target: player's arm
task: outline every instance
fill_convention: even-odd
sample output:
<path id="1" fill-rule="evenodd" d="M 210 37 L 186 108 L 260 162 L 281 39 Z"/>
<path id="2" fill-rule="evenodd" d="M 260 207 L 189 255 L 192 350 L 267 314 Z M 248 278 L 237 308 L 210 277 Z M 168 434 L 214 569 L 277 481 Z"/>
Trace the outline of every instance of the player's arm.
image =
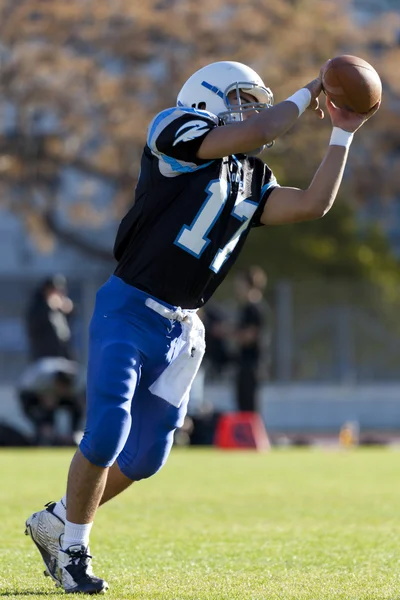
<path id="1" fill-rule="evenodd" d="M 277 225 L 317 219 L 325 215 L 333 205 L 341 183 L 353 134 L 369 118 L 378 110 L 379 104 L 366 115 L 360 115 L 335 107 L 328 99 L 327 106 L 334 128 L 329 148 L 308 189 L 304 190 L 286 187 L 277 187 L 271 192 L 260 219 L 261 223 L 271 225 Z"/>
<path id="2" fill-rule="evenodd" d="M 348 154 L 348 148 L 342 146 L 330 145 L 326 154 L 308 189 L 304 190 L 290 187 L 277 187 L 271 192 L 260 219 L 262 224 L 275 225 L 292 223 L 317 219 L 325 215 L 333 204 L 340 186 Z"/>
<path id="3" fill-rule="evenodd" d="M 316 111 L 319 117 L 323 118 L 323 111 L 319 108 L 318 97 L 322 90 L 321 75 L 288 99 L 241 122 L 230 124 L 226 126 L 214 128 L 204 139 L 196 155 L 201 159 L 215 159 L 234 154 L 246 153 L 274 141 L 292 127 L 298 118 L 307 108 Z"/>

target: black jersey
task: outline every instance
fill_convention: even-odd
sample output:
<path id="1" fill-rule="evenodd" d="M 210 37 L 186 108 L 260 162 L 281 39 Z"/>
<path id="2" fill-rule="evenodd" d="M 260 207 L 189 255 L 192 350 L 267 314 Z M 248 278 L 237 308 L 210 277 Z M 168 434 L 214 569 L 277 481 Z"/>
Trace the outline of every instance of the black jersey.
<path id="1" fill-rule="evenodd" d="M 219 126 L 218 118 L 210 113 L 194 109 L 176 107 L 160 112 L 149 126 L 147 143 L 142 156 L 140 173 L 133 206 L 121 222 L 114 247 L 114 254 L 118 264 L 115 274 L 126 282 L 168 303 L 186 308 L 198 308 L 206 302 L 223 280 L 239 254 L 251 227 L 260 225 L 260 217 L 269 194 L 278 184 L 270 169 L 258 157 L 232 156 L 214 160 L 200 160 L 196 155 L 205 136 L 215 127 Z"/>

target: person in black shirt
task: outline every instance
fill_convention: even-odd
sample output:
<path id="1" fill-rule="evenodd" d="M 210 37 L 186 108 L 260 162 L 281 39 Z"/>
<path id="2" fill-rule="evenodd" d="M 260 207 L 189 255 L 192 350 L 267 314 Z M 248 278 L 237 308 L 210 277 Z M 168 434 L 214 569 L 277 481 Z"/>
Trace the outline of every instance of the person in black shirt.
<path id="1" fill-rule="evenodd" d="M 202 310 L 202 319 L 205 329 L 205 339 L 207 351 L 204 360 L 208 379 L 215 379 L 221 377 L 225 369 L 233 362 L 234 358 L 228 343 L 229 338 L 231 337 L 232 329 L 227 317 L 224 313 L 223 308 L 209 301 Z"/>
<path id="2" fill-rule="evenodd" d="M 48 573 L 68 592 L 101 592 L 109 587 L 105 581 L 93 575 L 88 548 L 90 531 L 98 506 L 112 498 L 136 481 L 153 475 L 165 462 L 172 446 L 174 430 L 183 423 L 191 385 L 204 355 L 204 328 L 196 314 L 222 282 L 237 258 L 252 228 L 316 219 L 324 215 L 332 205 L 339 187 L 353 133 L 373 114 L 359 115 L 334 107 L 328 100 L 327 107 L 334 127 L 329 148 L 309 188 L 304 190 L 279 186 L 271 170 L 257 155 L 289 129 L 307 108 L 322 118 L 318 97 L 322 90 L 321 75 L 286 100 L 274 106 L 272 93 L 250 67 L 231 61 L 221 61 L 202 68 L 188 79 L 178 95 L 176 106 L 164 110 L 150 122 L 133 205 L 120 224 L 114 249 L 117 266 L 114 274 L 98 292 L 90 332 L 87 390 L 87 421 L 85 433 L 70 468 L 66 497 L 28 518 L 27 531 L 40 549 Z M 58 539 L 62 539 L 62 547 L 57 555 Z"/>
<path id="3" fill-rule="evenodd" d="M 239 305 L 238 321 L 234 337 L 238 347 L 236 381 L 236 402 L 238 411 L 257 411 L 257 395 L 259 379 L 259 371 L 262 348 L 262 338 L 264 329 L 268 326 L 266 304 L 263 298 L 263 293 L 266 283 L 266 275 L 260 267 L 251 267 L 238 273 L 235 280 L 235 292 Z"/>
<path id="4" fill-rule="evenodd" d="M 27 309 L 26 320 L 27 333 L 29 348 L 29 357 L 32 362 L 47 357 L 60 357 L 73 359 L 73 351 L 71 343 L 71 332 L 69 320 L 73 309 L 73 303 L 67 295 L 66 280 L 64 276 L 60 274 L 44 279 L 34 293 Z"/>

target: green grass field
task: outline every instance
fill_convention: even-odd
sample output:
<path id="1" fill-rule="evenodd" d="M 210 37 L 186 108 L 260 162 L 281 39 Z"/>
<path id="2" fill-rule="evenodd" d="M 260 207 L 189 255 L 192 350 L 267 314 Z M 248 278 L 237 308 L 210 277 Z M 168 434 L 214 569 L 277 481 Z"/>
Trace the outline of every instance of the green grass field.
<path id="1" fill-rule="evenodd" d="M 154 478 L 136 485 L 99 511 L 91 540 L 95 572 L 109 580 L 109 598 L 155 600 L 205 599 L 248 600 L 252 599 L 341 600 L 400 600 L 400 453 L 392 449 L 343 451 L 335 450 L 275 450 L 266 454 L 246 452 L 220 452 L 213 450 L 175 449 L 166 467 Z M 5 598 L 59 598 L 64 594 L 42 575 L 43 567 L 39 555 L 29 538 L 23 535 L 25 517 L 49 500 L 59 498 L 64 491 L 64 482 L 72 450 L 47 449 L 43 450 L 0 451 L 0 597 Z"/>

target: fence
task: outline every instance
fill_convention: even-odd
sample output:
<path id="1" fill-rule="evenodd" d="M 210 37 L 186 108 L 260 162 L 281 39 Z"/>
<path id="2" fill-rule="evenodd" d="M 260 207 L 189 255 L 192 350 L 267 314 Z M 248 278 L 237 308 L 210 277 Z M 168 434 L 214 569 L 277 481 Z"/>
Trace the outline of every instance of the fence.
<path id="1" fill-rule="evenodd" d="M 275 298 L 276 330 L 275 334 L 276 352 L 276 379 L 283 381 L 324 381 L 350 383 L 400 381 L 400 321 L 398 317 L 400 305 L 400 286 L 385 294 L 374 286 L 363 283 L 307 282 L 283 283 L 277 284 Z"/>
<path id="2" fill-rule="evenodd" d="M 360 283 L 344 283 L 315 281 L 287 282 L 281 281 L 268 291 L 267 298 L 272 310 L 271 380 L 278 382 L 326 382 L 346 384 L 376 382 L 400 382 L 400 286 L 386 296 L 374 286 Z M 24 277 L 1 278 L 0 319 L 0 384 L 11 384 L 16 381 L 27 362 L 27 345 L 24 324 L 24 314 L 31 295 L 38 282 Z M 78 357 L 85 362 L 87 351 L 87 332 L 96 290 L 107 276 L 95 278 L 74 277 L 69 280 L 70 294 L 77 308 L 73 324 L 74 342 Z M 225 293 L 229 297 L 229 284 L 225 285 Z M 235 305 L 228 305 L 229 311 L 233 314 Z M 222 287 L 220 298 L 225 294 Z"/>

